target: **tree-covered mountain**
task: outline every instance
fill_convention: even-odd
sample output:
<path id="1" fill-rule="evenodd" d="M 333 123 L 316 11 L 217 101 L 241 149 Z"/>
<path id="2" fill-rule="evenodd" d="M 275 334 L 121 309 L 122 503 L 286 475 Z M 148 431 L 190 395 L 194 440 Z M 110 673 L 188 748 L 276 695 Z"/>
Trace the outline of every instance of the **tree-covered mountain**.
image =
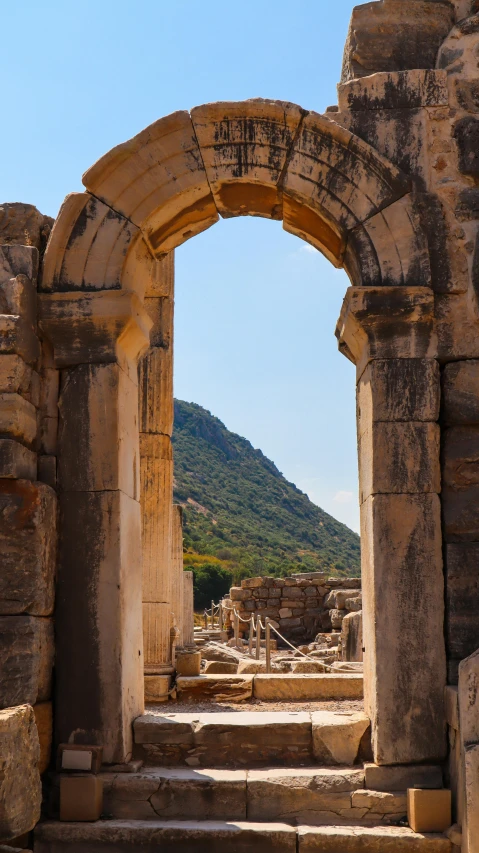
<path id="1" fill-rule="evenodd" d="M 224 575 L 226 589 L 232 574 L 235 582 L 248 575 L 286 575 L 297 571 L 324 570 L 331 574 L 359 575 L 360 561 L 360 539 L 355 533 L 314 504 L 293 484 L 287 481 L 272 462 L 245 439 L 227 430 L 221 421 L 199 405 L 176 400 L 173 438 L 175 479 L 174 500 L 184 506 L 184 533 L 185 567 L 201 569 L 207 565 Z"/>

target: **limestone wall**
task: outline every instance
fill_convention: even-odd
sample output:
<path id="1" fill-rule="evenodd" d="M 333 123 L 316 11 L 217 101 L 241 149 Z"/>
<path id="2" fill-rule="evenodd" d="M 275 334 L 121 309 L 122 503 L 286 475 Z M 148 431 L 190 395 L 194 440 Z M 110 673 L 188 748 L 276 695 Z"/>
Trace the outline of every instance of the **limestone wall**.
<path id="1" fill-rule="evenodd" d="M 340 631 L 344 619 L 349 612 L 361 610 L 361 582 L 359 578 L 328 578 L 325 573 L 316 572 L 284 578 L 264 577 L 247 578 L 243 580 L 240 587 L 231 588 L 229 598 L 242 619 L 250 619 L 252 614 L 263 621 L 268 616 L 276 628 L 292 643 L 311 642 L 319 631 Z M 247 633 L 247 625 L 240 623 L 242 633 Z M 229 619 L 234 620 L 231 610 Z"/>
<path id="2" fill-rule="evenodd" d="M 37 279 L 40 259 L 51 225 L 32 205 L 6 204 L 0 207 L 0 546 L 1 560 L 0 583 L 0 758 L 3 770 L 0 788 L 0 839 L 7 839 L 29 831 L 38 819 L 41 799 L 39 771 L 43 772 L 49 766 L 52 734 L 52 673 L 54 658 L 54 612 L 57 536 L 56 459 L 58 372 L 53 366 L 51 348 L 44 342 L 37 321 Z"/>

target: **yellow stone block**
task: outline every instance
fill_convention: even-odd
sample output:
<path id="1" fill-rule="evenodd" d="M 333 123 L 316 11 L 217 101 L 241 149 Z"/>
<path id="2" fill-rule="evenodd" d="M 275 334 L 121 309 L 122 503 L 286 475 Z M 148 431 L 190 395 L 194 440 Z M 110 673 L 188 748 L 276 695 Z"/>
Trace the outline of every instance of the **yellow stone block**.
<path id="1" fill-rule="evenodd" d="M 451 791 L 446 789 L 434 790 L 425 790 L 413 788 L 407 790 L 407 800 L 408 822 L 414 832 L 443 832 L 450 827 L 452 822 L 451 811 Z"/>

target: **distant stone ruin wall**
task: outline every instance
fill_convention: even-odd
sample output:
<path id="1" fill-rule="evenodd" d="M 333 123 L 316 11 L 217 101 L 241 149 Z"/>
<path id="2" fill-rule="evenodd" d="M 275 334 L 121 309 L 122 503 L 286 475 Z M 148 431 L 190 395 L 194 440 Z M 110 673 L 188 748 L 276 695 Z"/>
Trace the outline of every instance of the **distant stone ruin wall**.
<path id="1" fill-rule="evenodd" d="M 248 578 L 242 581 L 241 587 L 233 587 L 230 591 L 230 600 L 242 619 L 250 619 L 252 615 L 259 616 L 263 622 L 265 617 L 269 617 L 277 629 L 292 643 L 312 641 L 318 632 L 340 631 L 344 619 L 348 613 L 361 611 L 362 605 L 360 578 L 327 578 L 326 573 L 314 572 L 285 578 L 263 577 Z M 244 634 L 248 629 L 247 625 L 240 623 L 240 632 Z M 234 619 L 231 611 L 230 618 Z"/>

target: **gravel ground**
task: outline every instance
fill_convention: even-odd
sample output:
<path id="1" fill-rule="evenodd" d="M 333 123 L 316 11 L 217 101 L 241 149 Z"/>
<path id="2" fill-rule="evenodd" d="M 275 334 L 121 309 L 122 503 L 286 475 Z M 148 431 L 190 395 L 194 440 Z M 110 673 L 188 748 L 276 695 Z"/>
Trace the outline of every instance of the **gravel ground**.
<path id="1" fill-rule="evenodd" d="M 325 710 L 335 712 L 364 711 L 364 701 L 317 701 L 309 702 L 299 701 L 295 702 L 275 701 L 260 701 L 255 699 L 239 703 L 225 702 L 214 702 L 190 703 L 171 701 L 155 705 L 148 705 L 145 712 L 152 711 L 171 714 L 179 713 L 230 712 L 260 711 L 269 712 L 273 711 L 292 712 L 309 712 Z"/>

